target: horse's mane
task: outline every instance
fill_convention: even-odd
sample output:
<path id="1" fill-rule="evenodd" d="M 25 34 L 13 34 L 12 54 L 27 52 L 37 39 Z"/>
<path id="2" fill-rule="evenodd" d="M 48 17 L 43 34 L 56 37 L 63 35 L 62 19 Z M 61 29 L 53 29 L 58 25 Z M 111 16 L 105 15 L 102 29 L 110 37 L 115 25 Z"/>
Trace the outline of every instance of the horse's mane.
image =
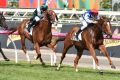
<path id="1" fill-rule="evenodd" d="M 56 13 L 52 10 L 48 10 L 50 14 L 52 13 Z M 55 16 L 58 22 L 58 18 L 56 14 L 55 15 Z"/>

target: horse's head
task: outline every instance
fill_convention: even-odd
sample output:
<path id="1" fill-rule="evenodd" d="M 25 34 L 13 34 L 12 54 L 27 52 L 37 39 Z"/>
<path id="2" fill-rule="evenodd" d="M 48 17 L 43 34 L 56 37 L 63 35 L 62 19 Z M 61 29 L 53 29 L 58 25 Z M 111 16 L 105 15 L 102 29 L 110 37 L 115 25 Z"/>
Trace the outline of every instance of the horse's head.
<path id="1" fill-rule="evenodd" d="M 50 15 L 50 19 L 52 24 L 55 23 L 53 24 L 57 24 L 58 20 L 57 14 L 52 10 L 49 10 L 48 13 Z"/>
<path id="2" fill-rule="evenodd" d="M 5 20 L 6 20 L 4 16 L 3 17 L 3 13 L 4 12 L 0 13 L 0 27 L 5 28 L 3 29 L 8 29 L 8 27 Z"/>
<path id="3" fill-rule="evenodd" d="M 104 16 L 100 17 L 100 18 L 98 22 L 101 24 L 102 29 L 105 34 L 107 34 L 107 37 L 108 35 L 111 39 L 112 35 L 111 26 L 110 22 L 108 18 Z"/>

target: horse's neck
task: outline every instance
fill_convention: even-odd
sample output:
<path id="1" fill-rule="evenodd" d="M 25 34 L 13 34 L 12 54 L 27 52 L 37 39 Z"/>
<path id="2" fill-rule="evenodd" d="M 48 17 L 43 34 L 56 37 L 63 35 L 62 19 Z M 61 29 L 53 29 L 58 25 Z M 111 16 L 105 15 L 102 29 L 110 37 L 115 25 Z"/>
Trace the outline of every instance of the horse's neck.
<path id="1" fill-rule="evenodd" d="M 51 31 L 52 26 L 51 28 L 52 25 L 49 21 L 44 19 L 45 20 L 40 21 L 38 25 L 41 25 L 39 26 L 39 30 L 40 30 L 46 33 L 50 33 Z"/>
<path id="2" fill-rule="evenodd" d="M 102 31 L 98 24 L 96 24 L 94 25 L 89 27 L 89 32 L 91 35 L 96 34 L 96 35 L 101 34 L 102 34 Z"/>

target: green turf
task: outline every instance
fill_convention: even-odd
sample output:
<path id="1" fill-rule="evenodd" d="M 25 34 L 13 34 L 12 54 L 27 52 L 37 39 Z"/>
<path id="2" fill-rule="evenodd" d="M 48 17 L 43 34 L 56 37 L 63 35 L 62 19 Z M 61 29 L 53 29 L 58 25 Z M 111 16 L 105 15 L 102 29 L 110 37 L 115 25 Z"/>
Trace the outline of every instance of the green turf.
<path id="1" fill-rule="evenodd" d="M 74 68 L 69 66 L 63 66 L 60 71 L 55 71 L 56 67 L 52 67 L 48 64 L 45 66 L 43 66 L 36 61 L 33 61 L 31 65 L 26 62 L 22 61 L 17 64 L 16 64 L 12 61 L 8 62 L 2 61 L 0 61 L 0 80 L 120 80 L 120 71 L 112 71 L 104 70 L 103 73 L 104 71 L 103 75 L 100 75 L 98 71 L 96 70 L 85 68 L 79 68 L 79 72 L 75 72 Z"/>

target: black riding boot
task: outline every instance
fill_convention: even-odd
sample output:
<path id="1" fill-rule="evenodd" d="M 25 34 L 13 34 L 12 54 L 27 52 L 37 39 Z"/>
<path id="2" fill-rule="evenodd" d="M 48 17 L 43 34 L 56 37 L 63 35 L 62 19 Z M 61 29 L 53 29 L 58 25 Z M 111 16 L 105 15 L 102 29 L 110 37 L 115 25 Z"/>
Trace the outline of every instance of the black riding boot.
<path id="1" fill-rule="evenodd" d="M 82 30 L 80 28 L 76 34 L 76 39 L 78 39 L 78 36 L 79 34 Z"/>
<path id="2" fill-rule="evenodd" d="M 30 33 L 30 29 L 34 26 L 32 25 L 35 25 L 36 21 L 34 20 L 28 24 L 28 28 L 27 29 Z"/>

